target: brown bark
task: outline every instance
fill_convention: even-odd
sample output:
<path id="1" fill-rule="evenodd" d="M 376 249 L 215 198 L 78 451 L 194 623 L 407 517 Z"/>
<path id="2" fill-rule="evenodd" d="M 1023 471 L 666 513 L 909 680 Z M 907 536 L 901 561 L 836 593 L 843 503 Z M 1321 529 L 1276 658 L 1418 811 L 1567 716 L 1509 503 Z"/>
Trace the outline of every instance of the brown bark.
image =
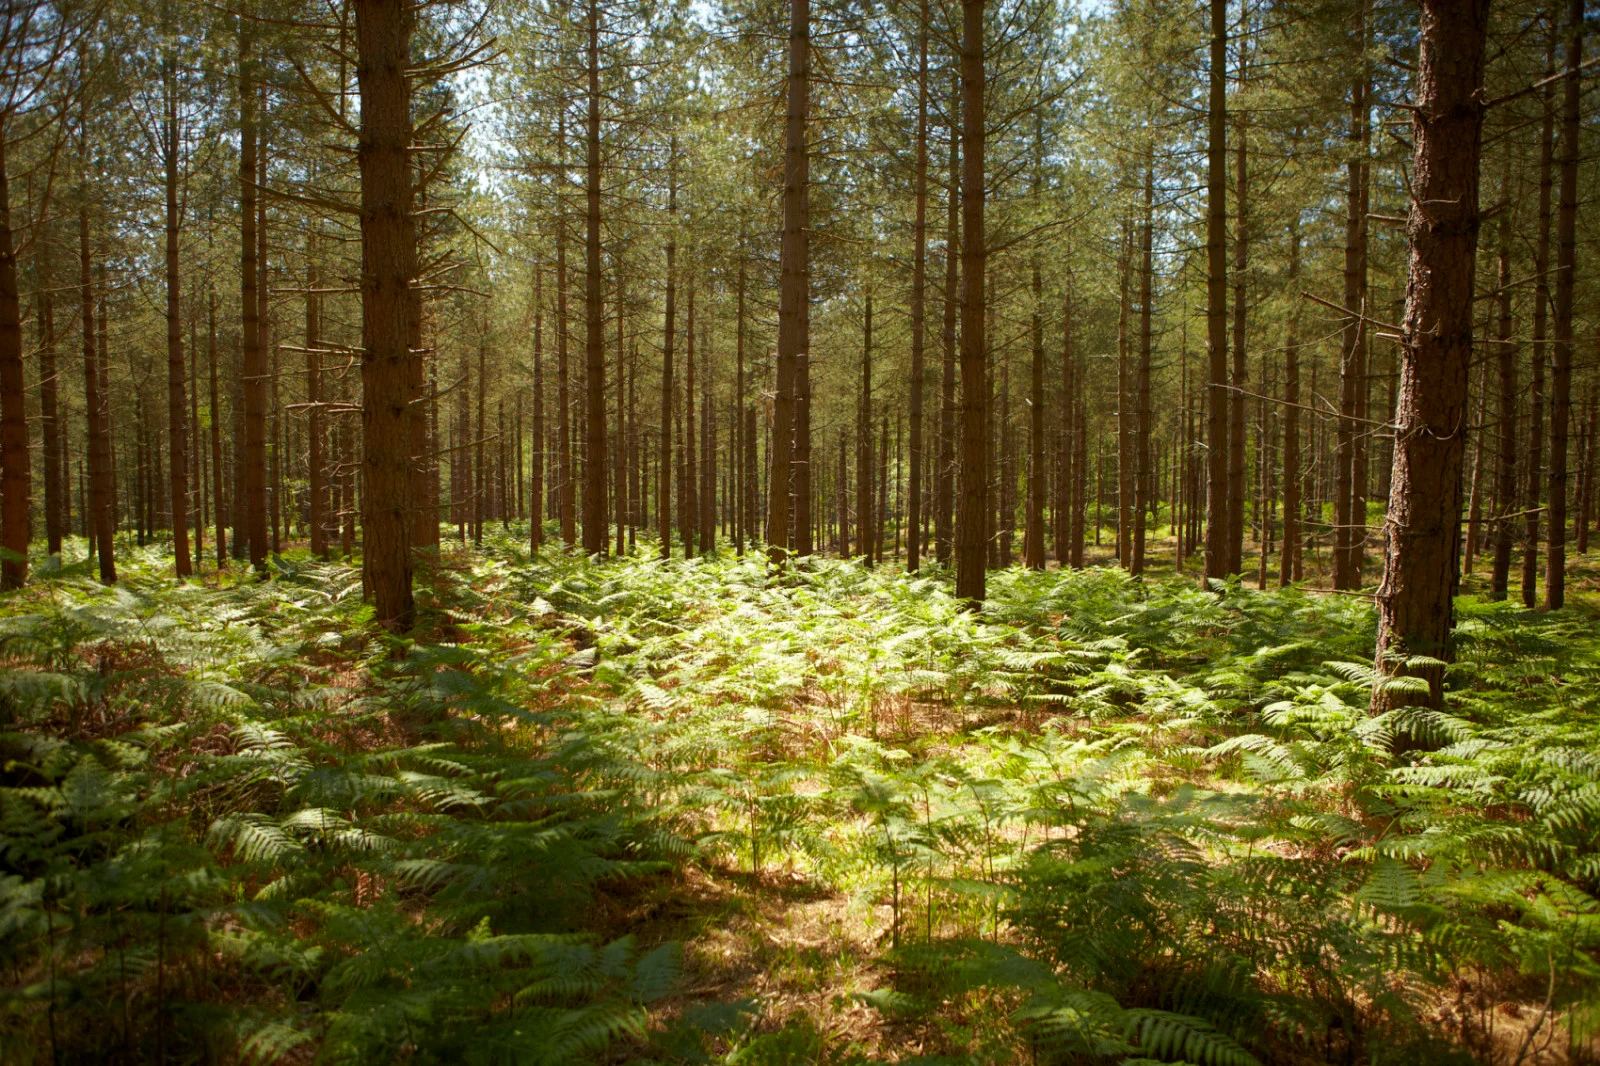
<path id="1" fill-rule="evenodd" d="M 308 416 L 308 445 L 307 474 L 309 501 L 310 549 L 314 555 L 323 558 L 328 556 L 326 461 L 323 438 L 324 426 L 321 355 L 321 303 L 317 232 L 308 235 L 305 310 L 305 333 Z"/>
<path id="2" fill-rule="evenodd" d="M 1032 317 L 1032 340 L 1029 391 L 1029 452 L 1027 490 L 1024 532 L 1024 566 L 1041 571 L 1045 566 L 1044 521 L 1045 471 L 1044 381 L 1043 301 L 1041 272 L 1037 257 L 1032 265 L 1033 310 Z"/>
<path id="3" fill-rule="evenodd" d="M 1231 279 L 1233 291 L 1232 326 L 1232 360 L 1228 398 L 1228 492 L 1227 571 L 1230 575 L 1242 573 L 1245 498 L 1246 494 L 1246 393 L 1250 389 L 1247 347 L 1249 224 L 1248 203 L 1249 181 L 1248 158 L 1248 123 L 1242 113 L 1237 121 L 1235 179 L 1237 210 Z M 1247 76 L 1248 30 L 1246 26 L 1241 33 L 1239 79 L 1242 85 Z"/>
<path id="4" fill-rule="evenodd" d="M 51 263 L 50 235 L 47 228 L 37 236 L 38 312 L 40 327 L 40 385 L 42 446 L 44 465 L 45 522 L 48 555 L 60 556 L 63 536 L 71 528 L 66 511 L 70 508 L 68 473 L 63 451 L 64 435 L 60 409 L 53 288 L 55 283 Z"/>
<path id="5" fill-rule="evenodd" d="M 856 517 L 858 554 L 870 564 L 873 553 L 873 541 L 870 534 L 870 526 L 875 512 L 873 502 L 872 430 L 873 426 L 872 391 L 872 324 L 873 302 L 870 288 L 865 297 L 862 356 L 856 426 Z"/>
<path id="6" fill-rule="evenodd" d="M 1543 488 L 1545 377 L 1546 347 L 1550 299 L 1549 273 L 1550 259 L 1550 227 L 1553 184 L 1554 114 L 1553 100 L 1554 82 L 1547 82 L 1542 94 L 1543 113 L 1539 167 L 1539 191 L 1534 270 L 1536 282 L 1533 320 L 1530 395 L 1531 404 L 1525 484 L 1521 595 L 1525 607 L 1532 608 L 1537 604 L 1538 546 L 1540 523 L 1540 502 Z M 1546 79 L 1553 75 L 1558 35 L 1552 18 L 1547 48 Z"/>
<path id="7" fill-rule="evenodd" d="M 1229 572 L 1230 502 L 1228 488 L 1228 423 L 1226 294 L 1227 290 L 1226 226 L 1226 84 L 1227 0 L 1210 0 L 1211 27 L 1208 114 L 1206 243 L 1207 249 L 1207 349 L 1208 353 L 1206 506 L 1205 581 L 1222 580 Z"/>
<path id="8" fill-rule="evenodd" d="M 259 261 L 257 201 L 258 187 L 256 107 L 258 92 L 254 77 L 250 34 L 242 28 L 239 43 L 239 92 L 241 143 L 239 171 L 240 198 L 241 342 L 241 384 L 244 422 L 243 477 L 243 538 L 247 543 L 251 565 L 259 575 L 265 576 L 268 547 L 267 530 L 266 412 L 267 364 L 260 337 Z"/>
<path id="9" fill-rule="evenodd" d="M 221 432 L 222 414 L 219 389 L 218 364 L 218 346 L 215 291 L 208 289 L 208 334 L 209 406 L 213 508 L 215 523 L 215 546 L 218 569 L 226 569 L 228 565 L 228 507 L 225 494 L 223 453 Z"/>
<path id="10" fill-rule="evenodd" d="M 687 288 L 684 402 L 683 407 L 683 447 L 681 452 L 679 504 L 679 529 L 686 559 L 696 554 L 699 502 L 698 468 L 696 451 L 695 398 L 695 315 L 696 289 L 693 281 L 694 265 L 691 261 L 688 273 L 691 278 Z"/>
<path id="11" fill-rule="evenodd" d="M 1352 80 L 1348 134 L 1350 155 L 1346 164 L 1346 236 L 1344 254 L 1344 303 L 1346 318 L 1341 332 L 1339 417 L 1337 424 L 1334 511 L 1333 581 L 1335 589 L 1350 590 L 1361 587 L 1358 542 L 1365 539 L 1365 510 L 1356 511 L 1356 501 L 1365 497 L 1357 475 L 1357 441 L 1365 408 L 1366 383 L 1363 361 L 1366 346 L 1368 225 L 1368 147 L 1369 83 L 1362 60 L 1359 74 Z M 1352 37 L 1358 50 L 1365 47 L 1365 3 L 1358 4 Z"/>
<path id="12" fill-rule="evenodd" d="M 1152 338 L 1154 182 L 1153 171 L 1153 147 L 1146 151 L 1143 211 L 1140 236 L 1141 258 L 1139 300 L 1139 349 L 1135 383 L 1136 417 L 1136 482 L 1134 488 L 1134 522 L 1130 574 L 1143 574 L 1146 551 L 1146 523 L 1155 489 L 1151 445 L 1152 418 L 1151 405 Z"/>
<path id="13" fill-rule="evenodd" d="M 986 253 L 984 224 L 985 186 L 984 0 L 964 0 L 961 51 L 962 115 L 964 148 L 961 194 L 962 223 L 961 270 L 963 280 L 960 368 L 962 386 L 960 506 L 957 519 L 956 596 L 976 607 L 985 599 L 985 528 L 988 516 L 987 465 L 985 461 L 988 363 L 985 341 L 985 309 Z"/>
<path id="14" fill-rule="evenodd" d="M 1554 317 L 1554 342 L 1552 349 L 1548 548 L 1544 605 L 1547 610 L 1560 609 L 1565 603 L 1568 472 L 1568 447 L 1574 343 L 1573 314 L 1576 255 L 1577 186 L 1579 155 L 1581 71 L 1584 0 L 1569 0 L 1567 15 L 1568 39 L 1562 110 Z"/>
<path id="15" fill-rule="evenodd" d="M 405 76 L 410 57 L 411 15 L 402 0 L 354 0 L 359 62 L 356 72 L 361 103 L 361 127 L 358 145 L 361 190 L 362 282 L 362 406 L 363 480 L 361 504 L 365 579 L 379 623 L 397 632 L 409 629 L 414 619 L 412 534 L 413 479 L 407 416 L 410 394 L 408 295 L 415 273 L 416 246 L 412 210 L 413 185 L 407 150 L 411 142 L 410 89 Z"/>
<path id="16" fill-rule="evenodd" d="M 533 375 L 532 424 L 533 450 L 531 468 L 531 482 L 529 490 L 530 552 L 536 554 L 542 546 L 543 525 L 546 515 L 546 502 L 545 473 L 547 458 L 543 356 L 543 337 L 542 268 L 536 266 L 534 281 Z"/>
<path id="17" fill-rule="evenodd" d="M 1442 666 L 1408 664 L 1408 656 L 1449 657 L 1453 598 L 1458 579 L 1461 479 L 1468 418 L 1468 369 L 1471 358 L 1485 47 L 1488 0 L 1422 0 L 1421 33 L 1413 117 L 1414 141 L 1408 231 L 1410 253 L 1391 492 L 1386 522 L 1384 577 L 1376 597 L 1379 614 L 1376 665 L 1379 674 L 1425 677 L 1430 691 L 1426 697 L 1382 684 L 1374 687 L 1372 705 L 1375 713 L 1415 704 L 1443 706 Z"/>
<path id="18" fill-rule="evenodd" d="M 172 56 L 164 60 L 164 121 L 162 135 L 165 207 L 165 273 L 166 287 L 169 477 L 175 572 L 179 578 L 192 575 L 187 516 L 189 481 L 188 433 L 186 425 L 185 360 L 181 328 L 180 209 L 178 193 L 180 164 L 179 125 L 176 76 Z"/>

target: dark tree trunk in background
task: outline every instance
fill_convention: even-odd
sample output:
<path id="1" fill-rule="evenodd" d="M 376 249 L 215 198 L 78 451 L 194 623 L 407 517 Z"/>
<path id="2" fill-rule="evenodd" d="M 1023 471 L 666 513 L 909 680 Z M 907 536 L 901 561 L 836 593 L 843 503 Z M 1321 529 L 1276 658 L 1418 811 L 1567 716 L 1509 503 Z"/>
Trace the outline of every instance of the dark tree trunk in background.
<path id="1" fill-rule="evenodd" d="M 1045 471 L 1044 387 L 1044 353 L 1042 299 L 1042 281 L 1039 263 L 1036 258 L 1032 268 L 1032 286 L 1033 298 L 1029 404 L 1029 454 L 1024 536 L 1024 564 L 1031 569 L 1042 570 L 1045 566 L 1044 523 Z"/>
<path id="2" fill-rule="evenodd" d="M 1479 162 L 1484 109 L 1483 82 L 1488 0 L 1422 0 L 1421 35 L 1413 117 L 1414 143 L 1408 228 L 1410 250 L 1399 398 L 1395 419 L 1395 449 L 1386 527 L 1384 576 L 1376 597 L 1379 614 L 1376 667 L 1381 675 L 1408 674 L 1428 679 L 1428 697 L 1381 685 L 1374 688 L 1372 705 L 1376 713 L 1415 703 L 1443 707 L 1442 667 L 1407 667 L 1406 656 L 1449 656 L 1453 597 L 1457 585 L 1462 467 L 1468 425 L 1468 373 L 1472 352 L 1474 276 L 1478 225 Z"/>
<path id="3" fill-rule="evenodd" d="M 1544 608 L 1552 610 L 1565 606 L 1568 452 L 1574 341 L 1573 316 L 1576 252 L 1577 187 L 1579 155 L 1581 71 L 1584 0 L 1569 0 L 1567 16 L 1568 39 L 1562 110 L 1556 274 L 1554 300 L 1554 341 L 1552 352 L 1548 549 Z"/>
<path id="4" fill-rule="evenodd" d="M 1346 212 L 1344 262 L 1344 305 L 1347 313 L 1341 334 L 1339 419 L 1337 424 L 1334 513 L 1333 582 L 1335 589 L 1352 590 L 1361 586 L 1359 542 L 1365 538 L 1365 512 L 1356 512 L 1355 501 L 1364 498 L 1363 488 L 1357 484 L 1357 439 L 1364 426 L 1359 420 L 1365 413 L 1366 382 L 1363 363 L 1366 345 L 1368 210 L 1368 81 L 1363 68 L 1352 81 L 1348 135 L 1350 155 L 1346 164 Z M 1366 44 L 1364 0 L 1357 7 L 1352 37 L 1358 50 Z"/>
<path id="5" fill-rule="evenodd" d="M 1236 163 L 1235 174 L 1237 207 L 1232 276 L 1233 296 L 1231 386 L 1227 394 L 1228 412 L 1228 499 L 1227 571 L 1230 575 L 1242 573 L 1242 561 L 1246 488 L 1246 441 L 1247 429 L 1246 392 L 1249 387 L 1247 344 L 1247 274 L 1249 249 L 1248 182 L 1248 125 L 1241 113 L 1237 125 Z M 1241 32 L 1239 48 L 1241 54 L 1239 76 L 1242 85 L 1246 77 L 1249 30 L 1246 26 Z"/>
<path id="6" fill-rule="evenodd" d="M 957 520 L 956 597 L 978 607 L 986 597 L 986 529 L 988 516 L 987 441 L 987 358 L 985 330 L 986 253 L 984 223 L 985 195 L 985 169 L 984 0 L 963 0 L 963 28 L 960 55 L 965 153 L 962 176 L 962 323 L 960 343 L 961 401 L 961 443 L 960 507 Z"/>
<path id="7" fill-rule="evenodd" d="M 408 295 L 415 273 L 416 252 L 412 206 L 413 185 L 408 155 L 412 134 L 407 66 L 410 59 L 411 15 L 402 0 L 354 0 L 359 59 L 357 77 L 361 103 L 361 127 L 358 148 L 361 187 L 362 289 L 363 482 L 361 504 L 365 579 L 378 622 L 394 631 L 408 630 L 414 621 L 412 533 L 413 479 L 407 416 L 410 394 Z"/>
<path id="8" fill-rule="evenodd" d="M 1228 532 L 1231 524 L 1228 485 L 1228 427 L 1226 277 L 1226 86 L 1227 0 L 1210 0 L 1211 27 L 1208 114 L 1206 241 L 1207 251 L 1207 320 L 1208 388 L 1206 399 L 1208 417 L 1206 479 L 1206 532 L 1204 577 L 1207 581 L 1224 579 L 1229 571 Z"/>
<path id="9" fill-rule="evenodd" d="M 533 374 L 532 423 L 533 450 L 529 491 L 530 553 L 537 553 L 543 544 L 543 525 L 546 515 L 546 497 L 545 474 L 547 458 L 543 356 L 543 339 L 542 268 L 536 265 L 534 280 Z"/>
<path id="10" fill-rule="evenodd" d="M 787 105 L 784 146 L 784 181 L 777 356 L 777 380 L 769 455 L 769 485 L 767 515 L 767 539 L 772 563 L 781 565 L 798 539 L 810 537 L 799 525 L 809 517 L 809 501 L 799 499 L 800 492 L 809 492 L 809 481 L 794 467 L 809 460 L 797 446 L 802 421 L 808 419 L 806 369 L 809 344 L 809 165 L 807 141 L 810 62 L 810 0 L 790 0 Z M 791 520 L 795 525 L 795 540 L 790 537 Z"/>
<path id="11" fill-rule="evenodd" d="M 228 525 L 228 505 L 226 501 L 221 425 L 222 419 L 219 387 L 218 346 L 215 291 L 208 289 L 208 355 L 211 455 L 216 558 L 218 569 L 227 569 L 229 554 L 227 531 Z"/>
<path id="12" fill-rule="evenodd" d="M 586 395 L 586 441 L 583 494 L 583 550 L 590 555 L 604 555 L 608 549 L 607 490 L 608 468 L 605 393 L 604 313 L 601 260 L 601 165 L 600 161 L 599 0 L 589 0 L 587 15 L 587 109 L 585 187 L 586 198 L 585 283 L 586 333 L 585 385 Z"/>
<path id="13" fill-rule="evenodd" d="M 305 329 L 308 430 L 307 476 L 309 499 L 310 551 L 318 558 L 328 558 L 328 533 L 326 467 L 323 436 L 326 423 L 322 407 L 323 401 L 321 354 L 321 301 L 317 234 L 315 230 L 308 236 L 305 308 Z"/>
<path id="14" fill-rule="evenodd" d="M 69 478 L 63 453 L 64 434 L 61 413 L 56 346 L 57 341 L 54 308 L 54 277 L 50 260 L 50 234 L 43 231 L 37 235 L 38 309 L 40 328 L 40 385 L 42 448 L 44 464 L 45 521 L 48 553 L 58 557 L 62 549 L 62 538 L 71 528 L 66 513 L 70 506 Z"/>
<path id="15" fill-rule="evenodd" d="M 1143 212 L 1140 235 L 1141 258 L 1139 299 L 1140 303 L 1139 348 L 1135 385 L 1136 419 L 1136 476 L 1134 497 L 1134 524 L 1129 568 L 1132 575 L 1143 574 L 1145 560 L 1147 517 L 1155 487 L 1151 445 L 1152 306 L 1154 273 L 1153 256 L 1154 193 L 1153 149 L 1146 152 Z M 1239 335 L 1242 347 L 1242 330 Z"/>
<path id="16" fill-rule="evenodd" d="M 114 551 L 114 482 L 106 397 L 96 333 L 95 288 L 92 273 L 89 214 L 86 188 L 78 208 L 81 321 L 85 391 L 85 415 L 87 438 L 89 497 L 85 526 L 90 529 L 98 557 L 98 575 L 103 584 L 114 584 L 117 580 Z"/>
<path id="17" fill-rule="evenodd" d="M 873 501 L 872 431 L 873 427 L 872 392 L 872 295 L 870 291 L 865 296 L 863 339 L 856 426 L 856 517 L 858 553 L 870 564 L 873 554 L 873 542 L 870 531 L 875 512 Z"/>

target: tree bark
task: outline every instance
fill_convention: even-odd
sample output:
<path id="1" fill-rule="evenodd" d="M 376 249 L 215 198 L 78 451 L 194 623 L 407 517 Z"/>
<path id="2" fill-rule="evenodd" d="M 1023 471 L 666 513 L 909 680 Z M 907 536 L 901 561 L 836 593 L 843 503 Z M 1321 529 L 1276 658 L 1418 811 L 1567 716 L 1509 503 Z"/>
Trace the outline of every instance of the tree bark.
<path id="1" fill-rule="evenodd" d="M 85 388 L 85 403 L 90 499 L 85 525 L 93 528 L 93 538 L 98 556 L 98 573 L 102 584 L 111 585 L 117 581 L 114 547 L 114 477 L 110 447 L 106 391 L 96 335 L 95 290 L 92 272 L 89 213 L 86 188 L 78 208 L 79 238 L 81 326 Z"/>
<path id="2" fill-rule="evenodd" d="M 244 437 L 243 538 L 247 543 L 251 565 L 260 576 L 265 576 L 268 547 L 267 528 L 266 414 L 267 366 L 260 336 L 258 197 L 256 103 L 259 91 L 254 78 L 251 37 L 247 29 L 241 29 L 239 47 L 239 80 L 241 143 L 239 171 L 240 196 L 241 362 L 241 389 L 243 397 Z"/>
<path id="3" fill-rule="evenodd" d="M 56 346 L 57 340 L 54 307 L 54 278 L 50 255 L 50 236 L 47 223 L 37 237 L 38 311 L 40 326 L 40 384 L 42 447 L 44 464 L 45 519 L 48 555 L 60 557 L 63 534 L 71 529 L 66 513 L 70 506 L 69 478 L 63 453 L 63 421 L 61 417 Z"/>
<path id="4" fill-rule="evenodd" d="M 1385 684 L 1375 685 L 1371 705 L 1376 713 L 1418 703 L 1438 708 L 1443 706 L 1443 666 L 1411 664 L 1409 656 L 1429 656 L 1436 663 L 1450 655 L 1452 600 L 1458 579 L 1461 478 L 1468 418 L 1468 369 L 1471 362 L 1485 47 L 1489 0 L 1422 0 L 1408 230 L 1410 252 L 1391 491 L 1386 522 L 1384 577 L 1376 597 L 1379 614 L 1376 667 L 1381 676 L 1409 675 L 1427 679 L 1427 697 Z"/>
<path id="5" fill-rule="evenodd" d="M 8 115 L 0 115 L 0 548 L 5 549 L 0 564 L 0 589 L 20 589 L 27 578 L 32 484 L 26 404 L 27 393 L 22 348 L 20 299 L 10 202 L 8 163 Z"/>
<path id="6" fill-rule="evenodd" d="M 1495 524 L 1495 541 L 1492 561 L 1489 596 L 1491 600 L 1504 600 L 1508 592 L 1510 562 L 1517 535 L 1514 513 L 1518 499 L 1516 454 L 1518 405 L 1518 344 L 1513 331 L 1511 275 L 1511 219 L 1503 215 L 1498 226 L 1497 340 L 1495 346 L 1498 371 L 1498 432 L 1496 453 Z"/>
<path id="7" fill-rule="evenodd" d="M 857 552 L 869 565 L 873 555 L 873 542 L 870 531 L 874 513 L 872 446 L 873 412 L 872 405 L 872 295 L 870 288 L 865 297 L 863 341 L 856 426 L 856 502 Z"/>
<path id="8" fill-rule="evenodd" d="M 935 547 L 937 562 L 948 565 L 954 552 L 954 504 L 956 477 L 957 326 L 959 319 L 960 175 L 960 123 L 961 87 L 958 73 L 952 88 L 948 177 L 947 220 L 944 255 L 945 275 L 942 330 L 942 366 L 939 450 L 936 480 Z"/>
<path id="9" fill-rule="evenodd" d="M 1357 513 L 1354 502 L 1365 497 L 1357 482 L 1357 442 L 1366 388 L 1363 361 L 1366 343 L 1367 293 L 1368 196 L 1367 135 L 1369 87 L 1363 60 L 1359 58 L 1365 46 L 1365 0 L 1358 4 L 1352 37 L 1358 51 L 1359 72 L 1351 83 L 1346 201 L 1346 235 L 1344 255 L 1344 302 L 1346 317 L 1341 334 L 1339 415 L 1336 433 L 1336 468 L 1334 496 L 1333 584 L 1339 590 L 1359 589 L 1362 579 L 1357 542 L 1365 537 L 1365 512 Z"/>
<path id="10" fill-rule="evenodd" d="M 1558 32 L 1552 17 L 1547 49 L 1546 70 L 1547 82 L 1542 93 L 1543 112 L 1539 169 L 1539 191 L 1534 270 L 1536 283 L 1533 321 L 1530 394 L 1531 403 L 1525 484 L 1523 550 L 1521 580 L 1521 595 L 1525 607 L 1532 608 L 1537 604 L 1538 550 L 1541 493 L 1543 489 L 1545 376 L 1546 345 L 1550 298 L 1549 274 L 1554 132 L 1553 82 L 1548 81 L 1554 71 Z"/>
<path id="11" fill-rule="evenodd" d="M 1136 472 L 1133 539 L 1129 569 L 1132 575 L 1142 575 L 1145 566 L 1147 517 L 1155 487 L 1151 446 L 1152 415 L 1151 406 L 1153 282 L 1154 278 L 1153 247 L 1154 202 L 1153 151 L 1152 146 L 1146 150 L 1143 210 L 1140 238 L 1141 242 L 1139 344 L 1135 389 L 1136 405 Z"/>
<path id="12" fill-rule="evenodd" d="M 674 402 L 674 349 L 676 333 L 676 224 L 677 199 L 676 166 L 677 144 L 675 134 L 672 139 L 669 160 L 669 178 L 666 259 L 666 283 L 661 391 L 660 449 L 657 476 L 658 502 L 657 514 L 660 556 L 664 560 L 670 559 L 672 554 L 672 473 L 673 457 L 672 430 Z"/>
<path id="13" fill-rule="evenodd" d="M 1297 209 L 1290 215 L 1287 278 L 1289 304 L 1285 342 L 1285 368 L 1283 421 L 1284 439 L 1282 458 L 1283 523 L 1279 587 L 1287 587 L 1300 576 L 1301 562 L 1300 526 L 1301 489 L 1299 417 L 1300 405 L 1299 329 L 1300 301 L 1297 289 L 1300 272 L 1300 244 L 1299 213 Z"/>
<path id="14" fill-rule="evenodd" d="M 180 209 L 178 194 L 180 159 L 177 83 L 173 59 L 168 55 L 163 64 L 164 121 L 162 135 L 165 207 L 165 261 L 167 337 L 169 477 L 175 573 L 180 578 L 192 575 L 187 517 L 189 479 L 188 436 L 186 424 L 185 361 L 181 328 Z"/>
<path id="15" fill-rule="evenodd" d="M 412 138 L 409 86 L 405 75 L 410 58 L 411 15 L 402 0 L 354 0 L 358 49 L 357 79 L 361 103 L 361 127 L 358 146 L 361 191 L 362 285 L 363 484 L 361 497 L 364 573 L 378 623 L 394 631 L 408 631 L 414 620 L 412 534 L 413 485 L 408 423 L 410 358 L 407 297 L 415 275 L 416 249 L 412 211 L 413 186 L 408 154 Z"/>

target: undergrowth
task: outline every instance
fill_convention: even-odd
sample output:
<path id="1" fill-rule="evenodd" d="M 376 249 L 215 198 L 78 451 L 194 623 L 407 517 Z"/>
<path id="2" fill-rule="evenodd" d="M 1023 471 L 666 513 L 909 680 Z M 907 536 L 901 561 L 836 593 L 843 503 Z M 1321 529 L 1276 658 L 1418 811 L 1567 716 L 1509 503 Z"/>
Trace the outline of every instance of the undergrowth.
<path id="1" fill-rule="evenodd" d="M 0 602 L 0 1057 L 9 1062 L 791 1062 L 1308 1063 L 1593 1062 L 1600 1020 L 1600 643 L 1589 607 L 1545 615 L 1464 598 L 1448 711 L 1369 716 L 1373 612 L 1358 598 L 1231 588 L 1220 598 L 1183 581 L 1137 581 L 1116 570 L 995 573 L 983 615 L 962 611 L 942 572 L 912 577 L 819 558 L 772 577 L 759 557 L 591 562 L 552 549 L 531 560 L 510 534 L 423 574 L 423 622 L 415 641 L 381 636 L 360 603 L 359 571 L 290 554 L 270 582 L 166 580 L 160 555 L 131 553 L 130 579 L 108 591 L 69 567 Z M 840 898 L 871 944 L 870 987 L 840 986 L 806 1013 L 696 986 L 698 950 L 609 917 L 638 885 L 671 889 L 695 869 L 719 872 L 758 896 L 795 881 Z M 871 1033 L 840 1022 L 852 1005 L 870 1007 Z"/>

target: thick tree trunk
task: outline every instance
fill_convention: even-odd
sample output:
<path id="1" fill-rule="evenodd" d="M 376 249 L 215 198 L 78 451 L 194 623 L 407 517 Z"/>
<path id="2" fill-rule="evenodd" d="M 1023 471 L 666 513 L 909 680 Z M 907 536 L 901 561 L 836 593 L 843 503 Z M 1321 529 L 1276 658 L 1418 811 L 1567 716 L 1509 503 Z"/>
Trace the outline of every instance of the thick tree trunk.
<path id="1" fill-rule="evenodd" d="M 1374 687 L 1372 706 L 1376 713 L 1415 703 L 1443 707 L 1442 666 L 1407 664 L 1410 656 L 1449 657 L 1453 598 L 1458 578 L 1461 478 L 1468 418 L 1468 369 L 1471 362 L 1485 45 L 1489 0 L 1422 0 L 1421 35 L 1413 117 L 1414 139 L 1408 231 L 1410 251 L 1394 461 L 1386 525 L 1384 577 L 1376 597 L 1379 614 L 1376 668 L 1384 676 L 1409 675 L 1427 679 L 1428 696 L 1383 684 Z"/>
<path id="2" fill-rule="evenodd" d="M 928 130 L 928 42 L 929 0 L 921 0 L 918 33 L 917 121 L 914 154 L 914 175 L 913 264 L 911 298 L 911 331 L 909 421 L 909 467 L 907 489 L 907 571 L 913 573 L 919 570 L 922 552 L 922 496 L 924 461 L 923 416 L 926 385 L 925 362 Z"/>
<path id="3" fill-rule="evenodd" d="M 599 0 L 589 0 L 587 12 L 587 106 L 585 186 L 586 201 L 585 278 L 586 334 L 585 384 L 586 398 L 586 441 L 583 494 L 583 549 L 588 555 L 605 554 L 609 545 L 606 490 L 609 471 L 605 401 L 604 299 L 601 263 L 601 200 L 599 46 Z"/>
<path id="4" fill-rule="evenodd" d="M 26 582 L 31 524 L 30 518 L 32 485 L 26 403 L 27 393 L 22 350 L 20 295 L 11 215 L 7 149 L 8 130 L 5 116 L 0 116 L 0 548 L 5 549 L 0 564 L 0 589 L 18 589 Z"/>
<path id="5" fill-rule="evenodd" d="M 782 565 L 791 547 L 799 547 L 791 537 L 791 519 L 795 520 L 797 538 L 810 536 L 798 527 L 808 516 L 808 503 L 797 494 L 809 491 L 809 483 L 797 466 L 809 460 L 798 446 L 802 421 L 808 420 L 806 367 L 809 344 L 809 253 L 808 204 L 809 165 L 807 141 L 810 61 L 810 0 L 790 0 L 787 107 L 784 146 L 783 224 L 781 250 L 776 394 L 773 411 L 767 517 L 767 539 L 772 563 Z"/>
<path id="6" fill-rule="evenodd" d="M 1227 0 L 1210 0 L 1211 25 L 1208 116 L 1206 244 L 1207 248 L 1207 420 L 1205 581 L 1223 580 L 1229 572 L 1230 503 L 1228 489 L 1229 428 L 1228 419 L 1226 208 L 1226 88 Z"/>
<path id="7" fill-rule="evenodd" d="M 362 424 L 363 462 L 362 511 L 364 574 L 378 622 L 396 632 L 410 629 L 414 619 L 412 544 L 413 479 L 407 416 L 410 395 L 408 293 L 414 281 L 416 250 L 412 209 L 413 186 L 408 155 L 412 134 L 409 87 L 405 75 L 410 58 L 411 15 L 402 0 L 354 0 L 359 62 L 356 71 L 361 103 L 361 128 L 358 146 L 361 190 L 362 282 Z"/>
<path id="8" fill-rule="evenodd" d="M 986 594 L 985 535 L 988 514 L 986 449 L 987 359 L 985 328 L 986 253 L 984 224 L 985 188 L 984 0 L 962 0 L 963 26 L 961 45 L 962 118 L 965 147 L 962 176 L 962 323 L 960 344 L 962 457 L 955 594 L 972 605 L 980 606 Z"/>
<path id="9" fill-rule="evenodd" d="M 1548 549 L 1544 606 L 1551 611 L 1565 606 L 1568 473 L 1568 447 L 1574 343 L 1573 316 L 1576 252 L 1577 187 L 1579 156 L 1581 71 L 1584 0 L 1569 0 L 1567 16 L 1568 41 L 1563 95 L 1557 235 L 1557 258 L 1554 299 L 1554 341 L 1552 352 Z"/>

